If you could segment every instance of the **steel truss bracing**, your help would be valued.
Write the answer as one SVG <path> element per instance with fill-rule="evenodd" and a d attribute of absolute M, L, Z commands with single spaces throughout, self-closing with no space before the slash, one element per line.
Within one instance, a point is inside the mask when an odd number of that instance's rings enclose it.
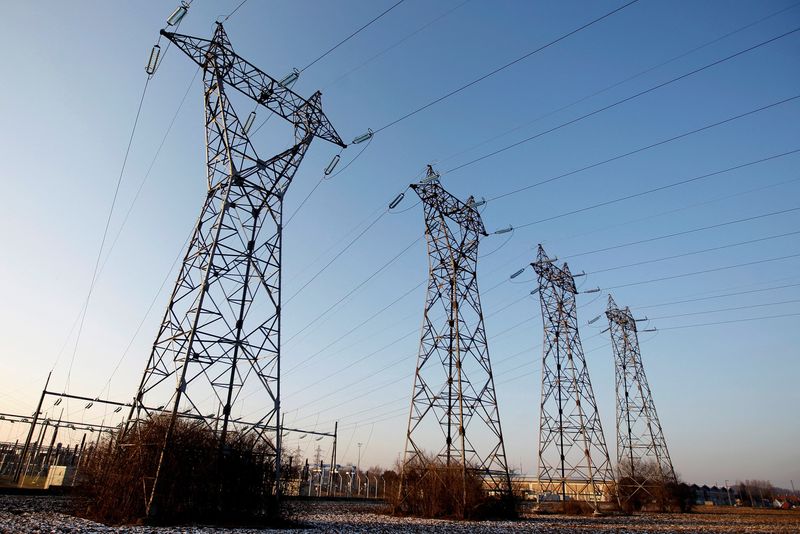
<path fill-rule="evenodd" d="M 623 500 L 628 500 L 641 492 L 655 498 L 654 488 L 676 482 L 676 477 L 641 360 L 636 322 L 628 308 L 620 309 L 609 295 L 607 313 L 615 363 L 616 399 L 617 452 L 618 471 L 621 488 L 620 495 Z"/>
<path fill-rule="evenodd" d="M 279 413 L 280 409 L 280 353 L 282 209 L 284 195 L 314 137 L 320 137 L 340 146 L 345 145 L 322 112 L 319 91 L 306 100 L 235 54 L 222 25 L 218 23 L 211 41 L 162 31 L 163 35 L 203 69 L 208 191 L 131 409 L 128 428 L 137 421 L 166 409 L 171 419 L 164 449 L 167 445 L 177 417 L 199 419 L 215 432 L 222 446 L 234 440 L 254 436 L 280 457 Z M 293 124 L 296 144 L 270 159 L 259 158 L 230 100 L 233 89 Z M 241 416 L 245 396 L 261 415 L 245 423 Z M 148 506 L 152 503 L 158 481 L 156 477 Z"/>
<path fill-rule="evenodd" d="M 538 474 L 543 493 L 558 495 L 562 500 L 571 499 L 588 500 L 596 504 L 603 496 L 614 479 L 611 464 L 579 335 L 576 302 L 577 291 L 574 279 L 566 263 L 560 268 L 549 259 L 540 244 L 536 260 L 532 265 L 538 277 L 538 286 L 544 329 L 540 415 Z"/>
<path fill-rule="evenodd" d="M 433 461 L 462 470 L 465 478 L 469 470 L 482 477 L 486 488 L 495 491 L 510 491 L 510 482 L 476 276 L 479 238 L 487 235 L 479 214 L 470 201 L 462 202 L 442 188 L 429 166 L 429 177 L 421 183 L 410 185 L 423 202 L 429 263 L 429 279 L 416 372 L 413 387 L 403 467 L 404 471 L 411 466 L 426 467 Z"/>

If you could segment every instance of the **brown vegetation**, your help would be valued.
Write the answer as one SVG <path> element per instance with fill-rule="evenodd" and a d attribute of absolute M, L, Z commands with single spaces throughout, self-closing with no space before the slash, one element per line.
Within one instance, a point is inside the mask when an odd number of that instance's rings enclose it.
<path fill-rule="evenodd" d="M 248 436 L 243 438 L 235 436 L 222 448 L 215 433 L 201 422 L 178 420 L 162 463 L 157 490 L 149 518 L 146 512 L 146 503 L 151 491 L 169 420 L 165 417 L 154 417 L 139 424 L 119 443 L 119 432 L 101 443 L 82 473 L 79 488 L 85 504 L 76 512 L 87 518 L 109 524 L 148 522 L 161 523 L 217 523 L 273 524 L 281 518 L 277 500 L 271 495 L 274 476 L 274 455 L 269 454 L 268 446 Z"/>
<path fill-rule="evenodd" d="M 477 520 L 484 519 L 509 519 L 516 516 L 513 498 L 509 495 L 491 495 L 485 490 L 482 477 L 474 470 L 468 468 L 465 473 L 461 466 L 447 466 L 438 459 L 426 461 L 424 465 L 406 465 L 400 483 L 400 490 L 387 495 L 393 514 L 428 518 L 465 519 Z"/>

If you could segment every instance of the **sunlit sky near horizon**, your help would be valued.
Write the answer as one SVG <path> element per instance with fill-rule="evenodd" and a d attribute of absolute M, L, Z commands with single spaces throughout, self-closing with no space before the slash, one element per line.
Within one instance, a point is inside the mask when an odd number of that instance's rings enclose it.
<path fill-rule="evenodd" d="M 578 296 L 581 335 L 611 457 L 616 456 L 614 370 L 606 319 L 586 324 L 604 310 L 608 293 L 658 331 L 640 335 L 644 364 L 675 468 L 687 482 L 722 484 L 727 480 L 768 479 L 780 487 L 800 486 L 800 237 L 800 79 L 800 31 L 563 127 L 574 119 L 800 27 L 800 5 L 789 1 L 642 1 L 385 130 L 339 175 L 320 184 L 284 230 L 282 403 L 287 426 L 329 432 L 339 420 L 339 463 L 356 462 L 360 445 L 362 466 L 392 466 L 403 448 L 428 273 L 422 210 L 410 193 L 317 277 L 317 273 L 431 163 L 443 173 L 442 183 L 453 195 L 489 198 L 482 215 L 489 232 L 512 225 L 516 231 L 483 239 L 478 275 L 509 466 L 535 475 L 540 384 L 542 323 L 532 270 L 510 281 L 509 276 L 532 261 L 538 243 L 586 276 L 579 284 L 602 292 Z M 50 368 L 52 390 L 128 401 L 135 392 L 176 274 L 172 261 L 181 253 L 205 196 L 202 88 L 193 63 L 176 49 L 168 50 L 147 91 L 77 350 L 76 332 L 141 92 L 147 56 L 174 5 L 163 2 L 3 2 L 3 82 L 0 91 L 3 204 L 0 221 L 0 412 L 31 414 Z M 347 143 L 612 10 L 625 2 L 408 0 L 303 72 L 294 89 L 305 97 L 321 89 L 324 110 Z M 224 25 L 238 54 L 279 78 L 313 60 L 395 2 L 247 1 Z M 285 212 L 291 216 L 316 184 L 338 147 L 316 139 L 287 193 Z M 195 0 L 179 32 L 208 38 L 218 16 L 229 13 L 240 2 Z M 288 136 L 266 126 L 253 140 L 260 154 L 273 155 L 288 146 Z M 73 402 L 61 407 L 76 421 L 114 420 L 110 409 Z M 292 435 L 284 445 L 312 459 L 316 446 L 329 458 L 331 442 Z M 784 100 L 774 106 L 588 169 L 579 169 Z M 603 206 L 592 206 L 692 178 L 698 179 Z M 474 159 L 540 133 L 536 138 L 473 164 Z M 19 428 L 0 424 L 0 441 L 18 438 Z M 174 114 L 174 124 L 149 174 L 150 165 Z M 342 166 L 352 160 L 364 144 L 343 151 Z M 556 177 L 552 181 L 509 195 L 504 194 Z M 386 263 L 386 267 L 336 304 Z"/>

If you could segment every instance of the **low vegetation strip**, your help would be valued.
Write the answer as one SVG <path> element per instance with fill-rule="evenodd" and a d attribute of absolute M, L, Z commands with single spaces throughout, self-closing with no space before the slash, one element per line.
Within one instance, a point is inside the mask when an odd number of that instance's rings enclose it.
<path fill-rule="evenodd" d="M 291 534 L 336 532 L 447 533 L 473 533 L 484 534 L 523 532 L 546 534 L 585 534 L 591 532 L 609 532 L 633 534 L 658 533 L 702 533 L 729 534 L 746 532 L 787 534 L 800 532 L 800 511 L 769 510 L 745 508 L 699 507 L 696 513 L 660 513 L 597 517 L 551 515 L 526 517 L 517 520 L 489 521 L 478 522 L 400 517 L 386 514 L 384 506 L 376 503 L 358 503 L 343 501 L 298 502 L 294 504 L 295 528 L 289 530 L 212 527 L 199 525 L 176 527 L 130 526 L 113 528 L 65 513 L 67 503 L 64 497 L 13 495 L 0 495 L 0 533 L 76 533 L 169 534 L 187 532 L 200 534 L 223 533 L 268 533 L 287 532 Z"/>

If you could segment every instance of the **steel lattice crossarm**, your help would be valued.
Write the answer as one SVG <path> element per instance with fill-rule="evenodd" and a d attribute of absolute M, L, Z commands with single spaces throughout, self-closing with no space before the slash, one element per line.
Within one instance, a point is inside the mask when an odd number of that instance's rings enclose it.
<path fill-rule="evenodd" d="M 630 500 L 640 492 L 655 499 L 663 495 L 663 483 L 677 483 L 676 477 L 643 366 L 639 347 L 636 321 L 628 308 L 620 309 L 609 294 L 607 313 L 615 363 L 617 445 L 617 458 L 621 501 Z"/>
<path fill-rule="evenodd" d="M 464 476 L 471 470 L 483 478 L 486 486 L 494 491 L 510 491 L 510 481 L 477 283 L 477 265 L 479 237 L 486 234 L 479 214 L 470 203 L 460 201 L 444 189 L 431 169 L 429 175 L 422 183 L 410 185 L 423 202 L 429 263 L 429 279 L 419 351 L 412 395 L 403 467 L 404 473 L 410 468 L 428 466 L 433 459 L 442 465 L 461 469 Z"/>
<path fill-rule="evenodd" d="M 558 495 L 562 500 L 575 499 L 592 501 L 595 507 L 614 478 L 578 329 L 575 282 L 567 264 L 559 268 L 546 254 L 540 244 L 536 260 L 532 265 L 537 274 L 544 331 L 542 366 L 542 386 L 540 412 L 538 475 L 543 492 Z"/>
<path fill-rule="evenodd" d="M 432 210 L 441 215 L 450 219 L 468 231 L 484 236 L 488 235 L 477 210 L 469 205 L 469 198 L 467 203 L 463 202 L 446 191 L 440 184 L 434 171 L 429 165 L 427 181 L 409 185 L 420 197 L 423 203 Z"/>
<path fill-rule="evenodd" d="M 342 147 L 346 146 L 330 122 L 322 111 L 319 101 L 320 93 L 316 92 L 311 98 L 307 100 L 235 53 L 221 23 L 217 23 L 215 34 L 211 40 L 169 32 L 162 30 L 161 34 L 185 53 L 204 70 L 214 70 L 221 81 L 305 131 Z"/>

